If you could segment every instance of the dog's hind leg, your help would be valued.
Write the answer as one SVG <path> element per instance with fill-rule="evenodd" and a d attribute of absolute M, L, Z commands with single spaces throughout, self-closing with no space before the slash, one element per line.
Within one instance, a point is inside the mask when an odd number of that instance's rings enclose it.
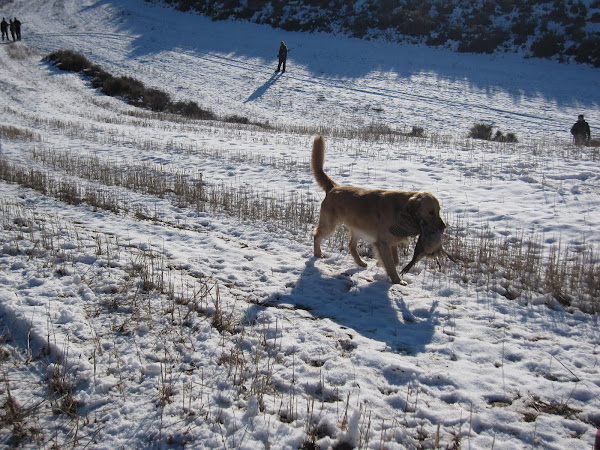
<path fill-rule="evenodd" d="M 351 230 L 349 234 L 350 239 L 349 248 L 351 254 L 357 264 L 361 267 L 366 267 L 367 263 L 362 259 L 358 253 L 357 249 L 357 245 L 358 239 Z"/>
<path fill-rule="evenodd" d="M 318 224 L 314 231 L 314 257 L 322 257 L 321 244 L 322 240 L 328 237 L 333 234 L 336 228 L 337 224 L 336 220 L 331 220 L 328 214 L 322 210 L 320 215 Z"/>

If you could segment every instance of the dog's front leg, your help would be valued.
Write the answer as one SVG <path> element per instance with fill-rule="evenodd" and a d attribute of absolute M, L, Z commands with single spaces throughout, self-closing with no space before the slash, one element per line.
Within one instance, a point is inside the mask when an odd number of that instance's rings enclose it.
<path fill-rule="evenodd" d="M 395 266 L 398 266 L 399 264 L 398 249 L 398 245 L 392 245 L 391 248 L 392 256 L 394 263 Z"/>
<path fill-rule="evenodd" d="M 392 255 L 391 245 L 387 242 L 376 242 L 375 245 L 379 258 L 385 269 L 390 279 L 393 284 L 403 284 L 397 272 L 396 267 L 394 263 L 394 259 Z"/>

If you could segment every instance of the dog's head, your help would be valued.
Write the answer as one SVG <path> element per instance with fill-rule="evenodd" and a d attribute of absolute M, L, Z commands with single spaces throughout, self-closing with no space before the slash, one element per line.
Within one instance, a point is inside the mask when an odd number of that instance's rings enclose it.
<path fill-rule="evenodd" d="M 435 196 L 426 192 L 418 192 L 413 194 L 408 201 L 407 210 L 417 221 L 418 223 L 422 223 L 432 230 L 436 230 L 443 231 L 446 227 L 446 225 L 440 216 L 440 210 L 441 208 L 439 202 Z"/>

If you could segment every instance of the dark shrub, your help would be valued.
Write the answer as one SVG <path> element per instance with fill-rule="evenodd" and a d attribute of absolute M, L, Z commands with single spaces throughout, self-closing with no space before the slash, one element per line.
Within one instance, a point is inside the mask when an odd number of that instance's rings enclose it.
<path fill-rule="evenodd" d="M 81 72 L 92 67 L 92 63 L 83 55 L 70 50 L 58 50 L 46 56 L 45 59 L 58 68 L 65 71 Z"/>
<path fill-rule="evenodd" d="M 102 86 L 104 85 L 105 81 L 112 78 L 112 76 L 108 73 L 101 69 L 96 72 L 94 77 L 91 79 L 91 83 L 93 87 L 101 90 Z"/>
<path fill-rule="evenodd" d="M 470 128 L 469 137 L 475 139 L 491 140 L 492 136 L 492 130 L 493 126 L 490 124 L 481 123 L 477 123 Z"/>
<path fill-rule="evenodd" d="M 172 0 L 168 2 L 171 3 L 175 3 L 175 8 L 183 12 L 188 11 L 194 7 L 196 2 L 195 0 L 184 0 L 172 1 Z"/>
<path fill-rule="evenodd" d="M 402 23 L 398 25 L 398 29 L 403 33 L 412 36 L 422 37 L 430 34 L 435 27 L 435 25 L 428 12 L 423 10 L 414 10 L 406 12 L 406 18 Z"/>
<path fill-rule="evenodd" d="M 82 72 L 85 75 L 92 78 L 92 79 L 95 78 L 103 73 L 107 74 L 97 65 L 92 65 L 89 67 L 84 69 Z"/>
<path fill-rule="evenodd" d="M 142 104 L 143 95 L 145 90 L 144 86 L 141 82 L 130 77 L 125 76 L 116 78 L 112 77 L 106 79 L 103 84 L 101 90 L 106 95 L 117 97 L 122 97 L 126 99 L 131 103 L 137 105 Z"/>
<path fill-rule="evenodd" d="M 408 135 L 406 136 L 422 138 L 425 137 L 425 133 L 423 127 L 413 126 L 410 132 L 406 134 Z"/>
<path fill-rule="evenodd" d="M 528 40 L 529 36 L 534 34 L 537 25 L 535 21 L 530 19 L 528 16 L 525 15 L 520 17 L 512 24 L 511 29 L 514 37 L 513 39 L 516 45 L 520 45 L 524 44 Z"/>
<path fill-rule="evenodd" d="M 364 37 L 368 33 L 369 27 L 369 21 L 362 18 L 358 18 L 352 22 L 349 27 L 352 33 L 352 36 L 360 39 Z"/>
<path fill-rule="evenodd" d="M 533 56 L 541 58 L 548 58 L 562 53 L 564 49 L 564 37 L 557 34 L 551 31 L 548 31 L 538 39 L 531 44 L 531 49 Z"/>
<path fill-rule="evenodd" d="M 570 40 L 577 42 L 581 42 L 586 36 L 586 32 L 585 32 L 584 28 L 576 26 L 575 24 L 572 24 L 565 27 L 565 32 L 567 36 L 570 36 Z"/>
<path fill-rule="evenodd" d="M 508 32 L 499 28 L 495 28 L 490 30 L 479 27 L 480 34 L 465 36 L 458 46 L 458 51 L 462 52 L 485 53 L 490 54 L 494 52 L 497 47 L 508 40 L 510 36 Z"/>
<path fill-rule="evenodd" d="M 429 36 L 428 36 L 426 40 L 426 44 L 430 46 L 439 46 L 444 44 L 449 40 L 448 36 L 445 32 L 442 32 L 438 33 L 433 33 Z"/>
<path fill-rule="evenodd" d="M 143 106 L 147 107 L 153 111 L 160 112 L 165 111 L 170 103 L 170 96 L 166 93 L 162 91 L 155 89 L 146 89 L 143 94 Z"/>
<path fill-rule="evenodd" d="M 225 122 L 243 124 L 248 124 L 250 123 L 249 118 L 241 116 L 233 115 L 231 116 L 227 116 L 224 120 Z"/>
<path fill-rule="evenodd" d="M 497 130 L 495 135 L 493 139 L 492 138 L 493 141 L 515 143 L 519 141 L 514 133 L 508 133 L 505 135 L 499 130 Z"/>
<path fill-rule="evenodd" d="M 596 147 L 594 148 L 600 147 L 600 139 L 591 139 L 588 144 L 589 147 Z"/>
<path fill-rule="evenodd" d="M 309 31 L 313 28 L 311 23 L 303 21 L 294 17 L 289 17 L 279 22 L 279 27 L 287 31 L 298 31 L 302 32 L 305 31 Z"/>
<path fill-rule="evenodd" d="M 470 129 L 469 138 L 486 140 L 500 142 L 517 143 L 518 139 L 514 133 L 508 133 L 505 135 L 498 129 L 494 135 L 493 132 L 493 126 L 490 124 L 481 123 L 477 123 Z"/>
<path fill-rule="evenodd" d="M 470 27 L 489 27 L 493 24 L 489 14 L 484 11 L 478 11 L 477 9 L 473 9 L 470 14 L 465 17 L 465 24 Z"/>
<path fill-rule="evenodd" d="M 600 33 L 595 38 L 591 37 L 584 39 L 580 44 L 576 44 L 569 48 L 568 54 L 574 55 L 576 62 L 583 63 L 588 63 L 593 65 L 596 67 L 600 67 Z"/>
<path fill-rule="evenodd" d="M 465 35 L 465 31 L 463 27 L 459 25 L 455 26 L 454 25 L 449 27 L 448 28 L 447 35 L 449 40 L 453 40 L 458 41 Z"/>
<path fill-rule="evenodd" d="M 169 105 L 169 111 L 173 113 L 182 115 L 186 117 L 194 119 L 207 120 L 213 120 L 217 118 L 211 111 L 205 110 L 199 107 L 196 102 L 190 101 L 186 102 L 178 101 Z"/>

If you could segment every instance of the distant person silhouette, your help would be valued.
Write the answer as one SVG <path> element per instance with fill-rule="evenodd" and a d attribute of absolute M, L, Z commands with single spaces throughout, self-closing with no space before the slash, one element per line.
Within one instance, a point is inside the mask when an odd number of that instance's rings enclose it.
<path fill-rule="evenodd" d="M 15 41 L 15 26 L 12 20 L 13 19 L 9 19 L 9 28 L 12 38 L 13 41 Z"/>
<path fill-rule="evenodd" d="M 283 74 L 286 70 L 286 62 L 288 51 L 289 51 L 287 47 L 284 42 L 285 41 L 281 41 L 279 50 L 278 55 L 279 62 L 278 65 L 276 72 L 279 72 L 283 64 L 283 68 L 282 72 Z"/>
<path fill-rule="evenodd" d="M 574 141 L 576 145 L 589 144 L 591 138 L 591 134 L 589 125 L 584 119 L 584 115 L 580 114 L 576 123 L 572 126 L 570 131 L 573 136 Z"/>
<path fill-rule="evenodd" d="M 0 27 L 2 35 L 2 41 L 4 41 L 6 34 L 6 40 L 9 40 L 8 33 L 8 24 L 5 19 L 6 18 L 2 18 L 2 20 L 0 23 Z"/>
<path fill-rule="evenodd" d="M 21 40 L 21 22 L 15 17 L 13 22 L 14 26 L 16 40 Z M 14 36 L 13 39 L 14 41 Z"/>

